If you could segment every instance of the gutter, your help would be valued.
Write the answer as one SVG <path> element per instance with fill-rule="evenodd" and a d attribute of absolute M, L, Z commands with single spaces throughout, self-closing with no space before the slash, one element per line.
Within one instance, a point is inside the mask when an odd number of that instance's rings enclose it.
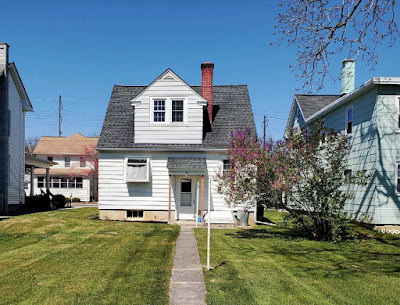
<path fill-rule="evenodd" d="M 376 85 L 400 85 L 400 77 L 374 77 L 366 82 L 356 89 L 340 98 L 335 101 L 329 105 L 323 108 L 305 120 L 307 124 L 317 119 L 323 115 L 348 101 L 350 98 L 354 98 L 360 95 L 372 87 Z"/>

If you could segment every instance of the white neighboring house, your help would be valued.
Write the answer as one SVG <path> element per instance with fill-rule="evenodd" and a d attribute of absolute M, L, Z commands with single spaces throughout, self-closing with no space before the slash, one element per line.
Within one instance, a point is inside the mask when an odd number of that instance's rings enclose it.
<path fill-rule="evenodd" d="M 202 70 L 202 86 L 190 86 L 171 70 L 167 69 L 148 86 L 114 86 L 99 141 L 99 210 L 101 219 L 141 221 L 158 221 L 195 220 L 198 214 L 207 219 L 206 211 L 210 202 L 213 223 L 234 224 L 232 211 L 217 190 L 217 184 L 214 180 L 216 173 L 228 165 L 226 152 L 230 141 L 231 132 L 249 127 L 255 132 L 255 126 L 247 85 L 213 86 L 213 63 L 205 63 L 200 66 Z M 209 186 L 211 180 L 211 193 Z"/>
<path fill-rule="evenodd" d="M 9 47 L 7 43 L 0 43 L 0 214 L 5 214 L 16 209 L 17 205 L 24 204 L 25 200 L 24 185 L 25 157 L 24 149 L 25 133 L 25 113 L 29 111 L 33 111 L 33 108 L 18 72 L 15 63 L 9 63 L 8 53 Z"/>
<path fill-rule="evenodd" d="M 89 201 L 97 197 L 96 190 L 95 180 L 91 178 L 88 174 L 93 168 L 94 164 L 85 159 L 85 147 L 95 151 L 99 137 L 86 137 L 79 133 L 66 137 L 41 137 L 36 147 L 33 152 L 37 157 L 58 163 L 49 170 L 49 190 L 54 195 L 61 194 L 68 198 L 72 196 L 72 198 L 76 197 L 83 201 Z M 34 172 L 34 194 L 37 195 L 46 191 L 46 170 L 43 168 L 37 168 Z M 30 193 L 30 185 L 28 190 Z"/>

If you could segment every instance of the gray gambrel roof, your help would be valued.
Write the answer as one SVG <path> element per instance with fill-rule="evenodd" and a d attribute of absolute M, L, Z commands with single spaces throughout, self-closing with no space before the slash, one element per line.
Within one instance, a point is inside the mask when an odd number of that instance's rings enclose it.
<path fill-rule="evenodd" d="M 306 120 L 314 114 L 322 109 L 332 103 L 339 98 L 340 98 L 340 95 L 295 95 L 303 116 L 305 120 Z"/>
<path fill-rule="evenodd" d="M 151 149 L 188 150 L 225 149 L 229 146 L 231 132 L 249 127 L 256 132 L 255 124 L 249 96 L 247 86 L 239 85 L 213 86 L 213 107 L 215 115 L 212 125 L 210 126 L 206 117 L 204 121 L 205 134 L 202 144 L 150 144 L 134 143 L 134 107 L 131 106 L 131 100 L 141 93 L 148 86 L 123 86 L 115 85 L 112 92 L 98 144 L 98 149 L 125 149 Z M 201 95 L 201 86 L 190 86 L 194 91 Z M 208 113 L 204 110 L 204 117 Z"/>
<path fill-rule="evenodd" d="M 170 169 L 207 169 L 207 165 L 206 160 L 205 158 L 191 158 L 177 157 L 175 158 L 169 157 L 167 163 L 167 168 Z"/>

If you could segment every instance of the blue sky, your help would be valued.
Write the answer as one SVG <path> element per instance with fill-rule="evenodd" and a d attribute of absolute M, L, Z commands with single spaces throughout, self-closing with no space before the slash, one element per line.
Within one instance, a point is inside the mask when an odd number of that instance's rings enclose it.
<path fill-rule="evenodd" d="M 259 136 L 262 136 L 262 121 L 265 114 L 268 120 L 267 135 L 277 139 L 282 137 L 291 103 L 301 84 L 295 80 L 295 74 L 288 66 L 295 63 L 295 48 L 279 47 L 269 47 L 274 40 L 274 17 L 278 12 L 277 1 L 192 1 L 74 1 L 24 1 L 15 0 L 2 2 L 2 26 L 0 30 L 0 41 L 10 44 L 10 60 L 15 61 L 35 111 L 26 115 L 26 137 L 50 135 L 58 137 L 58 96 L 62 95 L 63 105 L 62 115 L 63 119 L 62 130 L 64 137 L 79 132 L 86 136 L 100 133 L 113 85 L 147 85 L 169 67 L 190 85 L 199 85 L 201 81 L 200 63 L 207 61 L 214 62 L 214 85 L 247 84 L 249 91 Z M 356 87 L 375 76 L 400 76 L 400 42 L 394 48 L 388 49 L 384 45 L 380 51 L 380 60 L 374 71 L 364 68 L 362 62 L 356 63 Z M 340 94 L 340 82 L 328 80 L 321 94 Z M 342 54 L 331 59 L 333 76 L 340 73 L 341 61 L 347 54 Z"/>

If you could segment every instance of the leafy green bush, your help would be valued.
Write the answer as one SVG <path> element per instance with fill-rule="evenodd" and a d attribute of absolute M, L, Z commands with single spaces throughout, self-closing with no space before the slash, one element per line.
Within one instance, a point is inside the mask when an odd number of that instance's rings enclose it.
<path fill-rule="evenodd" d="M 72 200 L 72 202 L 80 202 L 81 201 L 79 197 L 73 197 Z"/>

